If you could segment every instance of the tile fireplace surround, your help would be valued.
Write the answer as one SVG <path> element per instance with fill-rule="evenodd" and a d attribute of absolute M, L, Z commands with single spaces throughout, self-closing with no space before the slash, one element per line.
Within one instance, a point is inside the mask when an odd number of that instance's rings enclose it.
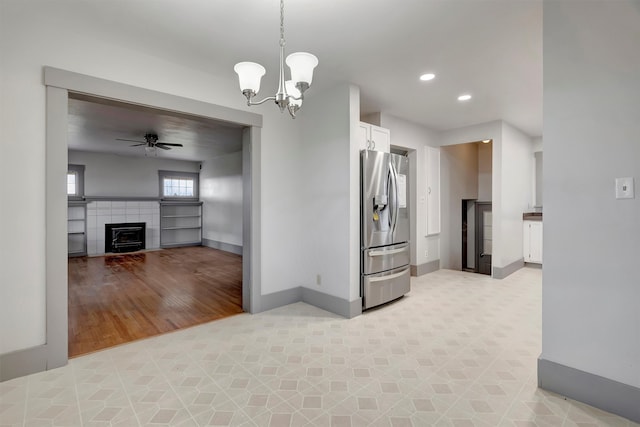
<path fill-rule="evenodd" d="M 146 222 L 146 249 L 156 249 L 160 247 L 160 214 L 159 203 L 156 201 L 93 201 L 88 203 L 87 208 L 87 251 L 89 255 L 100 255 L 104 254 L 105 244 L 105 224 L 117 223 Z"/>

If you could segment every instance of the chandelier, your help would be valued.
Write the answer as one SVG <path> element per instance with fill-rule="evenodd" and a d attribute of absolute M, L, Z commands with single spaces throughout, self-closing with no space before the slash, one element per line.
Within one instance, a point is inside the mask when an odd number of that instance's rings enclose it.
<path fill-rule="evenodd" d="M 284 35 L 284 0 L 280 0 L 280 42 L 279 81 L 278 90 L 276 94 L 256 102 L 252 100 L 259 91 L 261 79 L 266 71 L 262 65 L 252 62 L 240 62 L 234 66 L 234 70 L 238 75 L 240 87 L 243 94 L 247 99 L 247 106 L 262 104 L 267 101 L 273 100 L 283 113 L 286 108 L 293 119 L 301 106 L 305 91 L 310 87 L 313 75 L 313 70 L 318 64 L 318 59 L 312 54 L 305 52 L 292 53 L 284 59 L 285 40 Z M 284 62 L 290 67 L 291 80 L 285 81 Z"/>

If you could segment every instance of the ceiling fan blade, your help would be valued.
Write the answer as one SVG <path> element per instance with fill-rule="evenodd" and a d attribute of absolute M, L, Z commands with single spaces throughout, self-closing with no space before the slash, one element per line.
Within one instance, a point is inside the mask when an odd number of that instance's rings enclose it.
<path fill-rule="evenodd" d="M 124 139 L 120 138 L 116 138 L 116 140 L 121 141 L 133 142 L 140 143 L 146 143 L 146 142 L 138 140 Z"/>
<path fill-rule="evenodd" d="M 157 144 L 162 144 L 168 146 L 173 146 L 182 147 L 183 145 L 181 144 L 173 143 L 157 142 Z"/>
<path fill-rule="evenodd" d="M 147 145 L 147 143 L 137 143 L 139 144 L 135 144 L 131 145 L 131 147 L 140 146 Z"/>
<path fill-rule="evenodd" d="M 158 144 L 154 145 L 158 148 L 165 150 L 169 150 L 171 149 L 170 147 L 166 147 L 160 144 Z"/>

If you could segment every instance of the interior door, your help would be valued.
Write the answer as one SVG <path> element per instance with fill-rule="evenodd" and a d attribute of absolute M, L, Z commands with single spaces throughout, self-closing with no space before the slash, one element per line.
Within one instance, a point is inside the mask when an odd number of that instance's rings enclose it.
<path fill-rule="evenodd" d="M 476 243 L 476 265 L 477 273 L 491 275 L 492 271 L 492 204 L 489 202 L 476 202 L 476 232 L 477 236 Z"/>

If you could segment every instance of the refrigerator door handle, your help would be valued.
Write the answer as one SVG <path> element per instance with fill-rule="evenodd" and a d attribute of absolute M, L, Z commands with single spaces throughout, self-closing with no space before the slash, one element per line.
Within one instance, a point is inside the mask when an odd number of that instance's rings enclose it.
<path fill-rule="evenodd" d="M 404 247 L 396 249 L 389 250 L 371 251 L 368 254 L 368 256 L 373 257 L 378 256 L 382 256 L 395 254 L 405 252 L 408 250 L 408 246 L 404 246 Z"/>
<path fill-rule="evenodd" d="M 369 282 L 373 282 L 384 281 L 397 278 L 403 276 L 409 270 L 408 268 L 401 271 L 401 272 L 390 275 L 378 277 L 374 277 L 369 279 Z"/>
<path fill-rule="evenodd" d="M 390 164 L 390 168 L 392 172 L 393 180 L 394 191 L 393 210 L 393 215 L 392 234 L 395 238 L 395 234 L 398 220 L 399 213 L 398 192 L 398 176 L 397 171 L 392 161 Z"/>

